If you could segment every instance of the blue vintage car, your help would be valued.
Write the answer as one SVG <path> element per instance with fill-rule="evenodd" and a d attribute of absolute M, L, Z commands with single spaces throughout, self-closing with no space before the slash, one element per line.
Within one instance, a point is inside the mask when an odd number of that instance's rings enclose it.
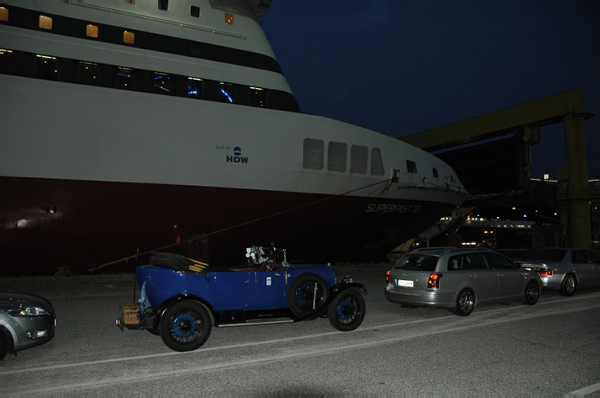
<path fill-rule="evenodd" d="M 334 270 L 328 265 L 291 265 L 286 260 L 284 249 L 269 248 L 253 246 L 247 249 L 247 263 L 239 267 L 221 267 L 213 266 L 175 254 L 165 253 L 154 253 L 149 265 L 136 268 L 137 281 L 141 289 L 140 302 L 121 304 L 121 316 L 116 322 L 120 328 L 148 329 L 155 334 L 159 334 L 166 345 L 176 351 L 192 351 L 203 345 L 210 335 L 212 326 L 218 327 L 265 323 L 295 322 L 312 319 L 327 315 L 332 326 L 341 331 L 355 330 L 363 321 L 366 308 L 363 296 L 367 294 L 366 287 L 347 278 L 337 282 Z"/>

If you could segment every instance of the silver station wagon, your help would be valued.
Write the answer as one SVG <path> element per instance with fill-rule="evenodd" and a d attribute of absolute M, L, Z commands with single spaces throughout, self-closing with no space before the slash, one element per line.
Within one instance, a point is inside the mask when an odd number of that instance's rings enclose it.
<path fill-rule="evenodd" d="M 406 254 L 387 272 L 384 293 L 388 301 L 409 306 L 422 306 L 438 308 L 446 308 L 461 316 L 467 316 L 479 305 L 511 301 L 520 301 L 531 306 L 538 301 L 542 285 L 539 273 L 521 268 L 505 256 L 487 249 L 431 248 L 414 250 Z"/>

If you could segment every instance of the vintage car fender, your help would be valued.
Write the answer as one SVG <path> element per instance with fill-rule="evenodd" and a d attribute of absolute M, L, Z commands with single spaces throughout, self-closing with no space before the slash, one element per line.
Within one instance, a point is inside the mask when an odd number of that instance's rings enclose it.
<path fill-rule="evenodd" d="M 323 316 L 326 312 L 329 305 L 339 294 L 349 289 L 353 288 L 358 291 L 363 295 L 366 296 L 368 293 L 366 286 L 360 283 L 344 281 L 345 282 L 338 283 L 330 287 L 330 293 L 328 299 L 313 312 L 307 315 L 300 317 L 294 318 L 294 322 L 298 322 L 307 320 L 315 318 L 315 316 Z"/>

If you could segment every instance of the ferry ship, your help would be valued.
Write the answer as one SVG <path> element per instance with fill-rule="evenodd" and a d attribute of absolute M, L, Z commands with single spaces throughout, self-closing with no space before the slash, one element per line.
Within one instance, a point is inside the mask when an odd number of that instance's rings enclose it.
<path fill-rule="evenodd" d="M 62 270 L 79 273 L 90 267 L 133 268 L 133 257 L 155 250 L 173 251 L 201 260 L 225 265 L 244 263 L 245 247 L 270 244 L 287 248 L 290 261 L 376 261 L 402 242 L 427 229 L 468 197 L 454 171 L 438 158 L 391 137 L 356 126 L 301 112 L 260 24 L 273 0 L 0 0 L 0 225 L 1 265 L 4 275 L 52 273 Z"/>

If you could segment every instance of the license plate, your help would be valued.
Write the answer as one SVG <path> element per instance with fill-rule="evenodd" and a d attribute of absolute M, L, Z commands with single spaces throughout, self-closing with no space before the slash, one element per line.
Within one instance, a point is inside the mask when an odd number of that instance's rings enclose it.
<path fill-rule="evenodd" d="M 397 285 L 397 286 L 404 287 L 414 287 L 414 281 L 410 280 L 401 280 L 399 279 L 396 281 Z"/>

